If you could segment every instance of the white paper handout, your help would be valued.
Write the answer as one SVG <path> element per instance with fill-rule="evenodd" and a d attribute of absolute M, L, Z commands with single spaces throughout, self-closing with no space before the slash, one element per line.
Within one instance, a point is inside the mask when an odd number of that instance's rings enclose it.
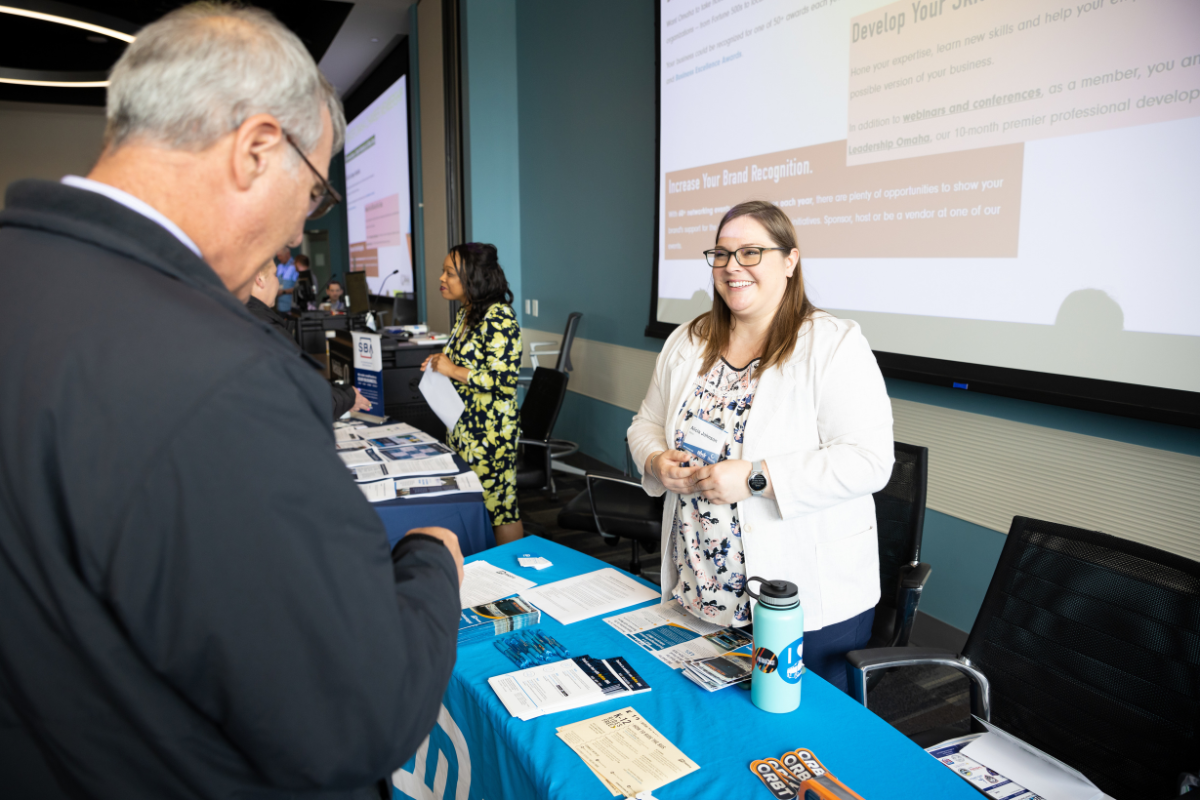
<path fill-rule="evenodd" d="M 541 586 L 522 593 L 522 597 L 563 624 L 568 624 L 611 612 L 660 597 L 660 591 L 648 587 L 615 569 L 606 568 Z"/>
<path fill-rule="evenodd" d="M 355 427 L 344 426 L 335 430 L 335 439 L 339 442 L 361 440 L 395 435 L 416 434 L 423 433 L 410 424 L 402 422 L 379 426 L 368 426 L 360 423 Z M 432 436 L 428 439 L 432 442 Z"/>
<path fill-rule="evenodd" d="M 489 678 L 489 683 L 510 714 L 524 721 L 546 714 L 603 701 L 606 697 L 604 691 L 571 659 L 555 662 Z"/>
<path fill-rule="evenodd" d="M 473 472 L 469 471 L 456 476 L 423 477 L 394 480 L 385 480 L 358 484 L 365 497 L 371 502 L 418 497 L 434 497 L 447 494 L 481 492 L 482 486 L 477 475 Z"/>
<path fill-rule="evenodd" d="M 347 442 L 340 445 L 337 450 L 339 457 L 348 466 L 363 464 L 408 461 L 422 461 L 454 453 L 447 445 L 437 442 L 414 442 L 382 446 L 374 443 L 382 441 L 394 441 L 394 438 L 384 440 L 371 440 L 367 442 Z"/>
<path fill-rule="evenodd" d="M 961 752 L 970 758 L 1048 800 L 1101 800 L 1108 797 L 1078 771 L 986 721 L 979 720 L 989 731 L 964 747 Z"/>
<path fill-rule="evenodd" d="M 481 560 L 464 563 L 464 578 L 460 588 L 461 608 L 465 609 L 495 601 L 536 586 L 535 582 L 518 576 Z"/>
<path fill-rule="evenodd" d="M 431 369 L 425 369 L 419 384 L 419 388 L 426 401 L 437 416 L 446 426 L 448 430 L 454 428 L 465 407 L 464 403 L 448 377 Z"/>
<path fill-rule="evenodd" d="M 380 473 L 393 477 L 420 475 L 436 475 L 457 473 L 458 469 L 451 454 L 444 454 L 420 459 L 402 460 L 389 460 L 383 458 L 365 461 L 346 458 L 351 454 L 339 453 L 344 463 L 351 468 L 352 475 L 357 481 L 378 479 Z M 386 466 L 386 470 L 380 470 L 378 474 L 373 470 L 362 471 L 362 468 L 368 466 Z M 368 477 L 375 474 L 376 478 Z M 371 453 L 376 451 L 366 451 Z"/>
<path fill-rule="evenodd" d="M 641 791 L 648 793 L 699 769 L 699 765 L 690 759 L 643 718 L 631 706 L 615 712 L 557 728 L 558 737 L 574 750 L 611 791 L 614 787 L 627 797 L 640 796 Z"/>

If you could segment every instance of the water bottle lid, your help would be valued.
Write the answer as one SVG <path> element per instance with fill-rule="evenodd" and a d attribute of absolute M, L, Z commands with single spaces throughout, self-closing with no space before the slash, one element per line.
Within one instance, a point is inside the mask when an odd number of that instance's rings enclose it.
<path fill-rule="evenodd" d="M 782 608 L 787 608 L 798 604 L 798 587 L 792 582 L 781 580 L 768 580 L 758 577 L 747 578 L 746 589 L 747 593 L 761 604 L 769 607 Z M 759 594 L 748 588 L 751 581 L 757 581 L 761 583 Z"/>

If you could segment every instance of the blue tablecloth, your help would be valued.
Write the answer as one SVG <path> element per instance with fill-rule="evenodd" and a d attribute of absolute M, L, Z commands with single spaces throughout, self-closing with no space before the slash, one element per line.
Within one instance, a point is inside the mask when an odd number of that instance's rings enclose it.
<path fill-rule="evenodd" d="M 809 747 L 831 772 L 867 800 L 890 800 L 979 797 L 970 785 L 871 712 L 811 672 L 803 676 L 801 708 L 787 715 L 768 714 L 752 706 L 749 693 L 735 686 L 710 695 L 645 652 L 598 617 L 566 626 L 543 614 L 541 626 L 575 655 L 624 656 L 653 688 L 646 696 L 620 698 L 523 722 L 510 716 L 487 683 L 487 678 L 516 669 L 489 641 L 461 647 L 437 726 L 412 760 L 393 776 L 393 800 L 483 800 L 557 798 L 605 800 L 612 797 L 583 761 L 554 734 L 558 727 L 630 705 L 702 768 L 653 792 L 659 800 L 718 798 L 765 800 L 772 795 L 748 769 L 751 761 Z M 535 536 L 475 556 L 541 584 L 609 566 L 591 557 Z M 515 555 L 529 551 L 548 558 L 555 566 L 539 571 L 518 566 Z"/>
<path fill-rule="evenodd" d="M 495 545 L 494 532 L 481 493 L 467 493 L 428 498 L 402 498 L 373 504 L 386 528 L 389 546 L 393 546 L 408 531 L 414 528 L 428 526 L 439 526 L 447 528 L 456 533 L 464 556 L 480 553 Z M 460 474 L 470 468 L 456 453 L 454 459 Z"/>

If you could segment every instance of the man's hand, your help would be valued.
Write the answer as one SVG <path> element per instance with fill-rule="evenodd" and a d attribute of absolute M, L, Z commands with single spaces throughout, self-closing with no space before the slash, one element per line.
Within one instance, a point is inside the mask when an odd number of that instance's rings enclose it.
<path fill-rule="evenodd" d="M 739 459 L 723 461 L 698 468 L 694 477 L 696 481 L 696 488 L 706 500 L 714 504 L 727 505 L 744 500 L 752 495 L 747 482 L 751 468 L 751 462 Z"/>
<path fill-rule="evenodd" d="M 460 588 L 464 577 L 463 559 L 457 535 L 448 529 L 440 527 L 423 527 L 410 530 L 404 535 L 416 533 L 427 535 L 439 539 L 446 547 L 455 561 Z"/>
<path fill-rule="evenodd" d="M 350 410 L 353 411 L 365 411 L 370 409 L 372 404 L 356 387 L 354 387 L 355 399 L 354 404 Z"/>
<path fill-rule="evenodd" d="M 664 485 L 666 489 L 681 495 L 696 493 L 694 475 L 699 468 L 686 466 L 691 457 L 688 453 L 676 450 L 654 452 L 646 461 L 646 470 Z"/>

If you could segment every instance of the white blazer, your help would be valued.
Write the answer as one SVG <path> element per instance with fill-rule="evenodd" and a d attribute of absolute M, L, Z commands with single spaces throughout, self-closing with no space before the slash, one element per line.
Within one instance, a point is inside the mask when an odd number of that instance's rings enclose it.
<path fill-rule="evenodd" d="M 890 478 L 894 455 L 891 407 L 878 365 L 857 323 L 820 312 L 802 330 L 789 361 L 761 372 L 744 434 L 742 459 L 766 462 L 776 498 L 751 497 L 738 503 L 747 576 L 789 580 L 797 585 L 808 631 L 844 621 L 874 606 L 880 598 L 876 521 L 872 493 L 884 487 Z M 650 388 L 628 431 L 629 446 L 640 470 L 653 452 L 672 449 L 677 414 L 701 367 L 704 345 L 689 339 L 685 323 L 670 336 L 658 358 Z M 662 599 L 671 598 L 677 578 L 669 538 L 678 498 L 669 492 L 662 521 Z M 641 482 L 651 496 L 663 495 L 665 487 L 648 473 Z"/>

